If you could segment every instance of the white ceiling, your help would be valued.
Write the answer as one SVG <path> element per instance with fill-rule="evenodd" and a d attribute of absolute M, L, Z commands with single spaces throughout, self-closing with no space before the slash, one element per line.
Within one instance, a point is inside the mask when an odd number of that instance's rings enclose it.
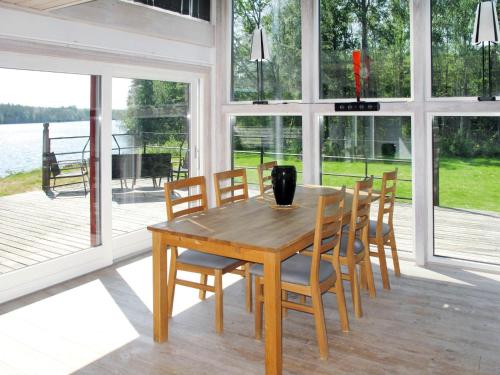
<path fill-rule="evenodd" d="M 42 11 L 55 9 L 90 2 L 94 0 L 0 0 L 0 3 L 4 3 L 14 5 L 25 8 L 33 9 Z"/>

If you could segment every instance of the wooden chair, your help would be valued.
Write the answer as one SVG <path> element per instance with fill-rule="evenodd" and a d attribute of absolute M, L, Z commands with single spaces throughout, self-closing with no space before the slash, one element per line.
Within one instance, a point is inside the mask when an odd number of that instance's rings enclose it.
<path fill-rule="evenodd" d="M 378 257 L 379 261 L 383 285 L 384 289 L 390 289 L 390 285 L 385 252 L 385 246 L 387 245 L 391 247 L 393 263 L 396 277 L 400 277 L 400 270 L 397 250 L 394 232 L 393 221 L 394 204 L 396 192 L 397 174 L 397 170 L 390 172 L 384 172 L 382 180 L 382 188 L 380 194 L 377 221 L 371 220 L 369 230 L 369 243 L 377 246 L 377 251 L 370 251 L 370 255 Z M 387 224 L 383 219 L 387 215 Z"/>
<path fill-rule="evenodd" d="M 237 169 L 214 174 L 214 182 L 217 207 L 221 207 L 224 205 L 241 201 L 249 199 L 246 169 Z M 239 274 L 245 278 L 246 284 L 246 309 L 248 312 L 252 312 L 252 282 L 250 272 L 251 263 L 248 263 L 239 270 L 234 270 L 233 273 Z M 241 179 L 241 183 L 234 184 L 234 179 Z M 200 297 L 203 292 L 203 299 L 205 291 L 200 291 Z M 230 184 L 226 183 L 230 180 Z M 236 192 L 240 192 L 237 195 Z"/>
<path fill-rule="evenodd" d="M 264 172 L 265 173 L 269 171 L 272 171 L 273 167 L 278 165 L 276 161 L 273 161 L 265 163 L 259 165 L 258 168 L 259 185 L 260 189 L 260 195 L 264 195 L 267 191 L 272 189 L 272 184 L 266 182 L 271 180 L 271 176 L 269 175 L 264 176 Z"/>
<path fill-rule="evenodd" d="M 232 271 L 245 264 L 245 262 L 230 258 L 205 253 L 194 250 L 188 249 L 179 254 L 177 247 L 172 247 L 170 264 L 170 268 L 168 276 L 168 285 L 169 317 L 172 317 L 172 310 L 176 285 L 181 285 L 215 293 L 216 319 L 215 327 L 217 333 L 221 333 L 223 329 L 223 298 L 222 275 Z M 168 221 L 178 217 L 199 212 L 201 213 L 207 210 L 207 198 L 205 177 L 201 176 L 170 182 L 164 185 Z M 194 282 L 177 278 L 177 270 L 198 273 L 205 277 L 205 282 L 199 283 Z M 183 189 L 194 189 L 195 187 L 200 191 L 196 194 L 177 198 L 177 194 L 174 190 Z M 214 286 L 206 285 L 206 280 L 208 274 L 214 276 Z M 182 208 L 174 212 L 174 207 L 183 204 L 190 205 Z"/>
<path fill-rule="evenodd" d="M 282 292 L 290 292 L 311 297 L 311 305 L 288 301 L 285 297 L 282 301 L 282 307 L 312 314 L 315 320 L 317 339 L 321 358 L 325 360 L 328 356 L 328 345 L 322 298 L 322 294 L 328 291 L 336 292 L 342 330 L 348 331 L 349 327 L 339 259 L 344 201 L 345 189 L 334 193 L 318 197 L 314 241 L 310 256 L 297 254 L 285 260 L 281 266 L 281 281 Z M 255 333 L 257 338 L 261 339 L 262 323 L 263 291 L 263 268 L 261 264 L 252 265 L 252 272 L 255 276 Z M 333 255 L 326 260 L 321 256 L 330 251 Z"/>
<path fill-rule="evenodd" d="M 368 288 L 371 297 L 375 297 L 376 293 L 372 268 L 370 259 L 368 235 L 370 222 L 370 215 L 371 197 L 373 185 L 373 177 L 365 180 L 356 182 L 354 191 L 349 225 L 345 228 L 340 247 L 340 264 L 346 266 L 348 273 L 342 273 L 342 279 L 350 282 L 352 298 L 356 317 L 360 318 L 362 315 L 362 310 L 360 292 L 360 287 Z M 356 265 L 360 265 L 360 280 L 358 280 Z"/>

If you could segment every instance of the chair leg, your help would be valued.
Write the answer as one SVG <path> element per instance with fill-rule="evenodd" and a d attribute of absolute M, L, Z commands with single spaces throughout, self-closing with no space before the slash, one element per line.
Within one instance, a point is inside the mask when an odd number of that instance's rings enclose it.
<path fill-rule="evenodd" d="M 255 322 L 255 338 L 260 340 L 262 337 L 262 313 L 263 313 L 262 309 L 263 305 L 262 300 L 262 285 L 259 277 L 255 276 L 254 290 L 255 298 L 254 314 Z"/>
<path fill-rule="evenodd" d="M 246 263 L 244 267 L 245 267 L 245 286 L 246 292 L 245 290 L 246 296 L 246 311 L 250 313 L 252 312 L 252 277 L 250 271 L 250 263 Z"/>
<path fill-rule="evenodd" d="M 341 277 L 339 281 L 337 278 L 336 284 L 334 288 L 334 291 L 336 295 L 339 314 L 340 324 L 341 322 L 341 328 L 343 332 L 349 332 L 350 328 L 345 298 L 345 294 Z"/>
<path fill-rule="evenodd" d="M 370 297 L 376 297 L 376 291 L 375 287 L 374 278 L 371 261 L 370 259 L 369 250 L 365 251 L 365 255 L 361 265 L 363 267 L 365 267 L 365 269 L 367 280 L 369 293 Z"/>
<path fill-rule="evenodd" d="M 363 314 L 362 311 L 360 293 L 357 272 L 356 266 L 357 265 L 353 264 L 348 265 L 349 271 L 349 279 L 351 286 L 351 291 L 354 309 L 355 317 L 361 318 Z"/>
<path fill-rule="evenodd" d="M 223 329 L 223 299 L 222 276 L 222 270 L 215 270 L 215 297 L 216 301 L 215 306 L 216 304 L 216 333 L 218 334 L 222 333 Z"/>
<path fill-rule="evenodd" d="M 380 267 L 382 281 L 384 289 L 390 289 L 390 284 L 388 271 L 385 250 L 383 240 L 384 239 L 377 239 L 377 249 Z"/>
<path fill-rule="evenodd" d="M 367 279 L 366 270 L 364 267 L 360 267 L 359 272 L 360 288 L 364 290 L 368 290 L 368 284 Z"/>
<path fill-rule="evenodd" d="M 176 264 L 177 252 L 177 248 L 173 247 L 171 249 L 170 265 L 170 269 L 168 275 L 168 286 L 167 290 L 168 310 L 168 318 L 172 317 L 173 306 L 175 291 L 175 284 L 177 269 Z"/>
<path fill-rule="evenodd" d="M 399 278 L 401 274 L 400 271 L 399 261 L 396 243 L 394 232 L 394 230 L 391 230 L 390 237 L 390 243 L 392 255 L 393 262 L 394 266 L 395 274 Z"/>
<path fill-rule="evenodd" d="M 200 274 L 200 284 L 205 285 L 207 285 L 207 281 L 208 277 L 207 274 Z M 205 300 L 206 296 L 206 290 L 199 289 L 199 299 L 201 300 Z"/>
<path fill-rule="evenodd" d="M 325 323 L 322 296 L 320 292 L 319 288 L 313 286 L 311 300 L 312 298 L 312 305 L 314 313 L 315 325 L 317 338 L 320 354 L 321 359 L 327 359 L 329 354 L 328 345 L 327 335 Z"/>
<path fill-rule="evenodd" d="M 288 299 L 288 292 L 282 289 L 281 296 L 282 301 L 287 301 Z M 282 307 L 282 318 L 285 318 L 288 314 L 288 309 L 286 307 Z"/>

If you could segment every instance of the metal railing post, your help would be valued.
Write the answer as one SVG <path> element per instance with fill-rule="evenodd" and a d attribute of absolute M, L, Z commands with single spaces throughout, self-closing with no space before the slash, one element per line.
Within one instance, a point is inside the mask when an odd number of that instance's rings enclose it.
<path fill-rule="evenodd" d="M 49 157 L 50 151 L 49 125 L 50 123 L 43 123 L 43 135 L 42 158 L 42 190 L 47 193 L 50 191 L 50 161 Z"/>

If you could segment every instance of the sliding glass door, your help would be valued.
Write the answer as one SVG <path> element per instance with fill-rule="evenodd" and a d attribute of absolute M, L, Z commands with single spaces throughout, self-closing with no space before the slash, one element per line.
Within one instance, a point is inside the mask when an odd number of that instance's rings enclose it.
<path fill-rule="evenodd" d="M 448 116 L 436 116 L 433 120 L 433 193 L 434 215 L 434 255 L 488 263 L 500 264 L 500 245 L 498 239 L 500 223 L 500 117 Z"/>
<path fill-rule="evenodd" d="M 157 80 L 113 78 L 112 84 L 113 106 L 112 138 L 112 228 L 114 237 L 144 229 L 148 225 L 166 220 L 163 183 L 188 177 L 191 172 L 190 134 L 190 84 Z"/>
<path fill-rule="evenodd" d="M 9 69 L 0 69 L 0 170 L 0 275 L 50 261 L 101 245 L 100 175 L 101 87 L 100 76 L 55 73 Z"/>

